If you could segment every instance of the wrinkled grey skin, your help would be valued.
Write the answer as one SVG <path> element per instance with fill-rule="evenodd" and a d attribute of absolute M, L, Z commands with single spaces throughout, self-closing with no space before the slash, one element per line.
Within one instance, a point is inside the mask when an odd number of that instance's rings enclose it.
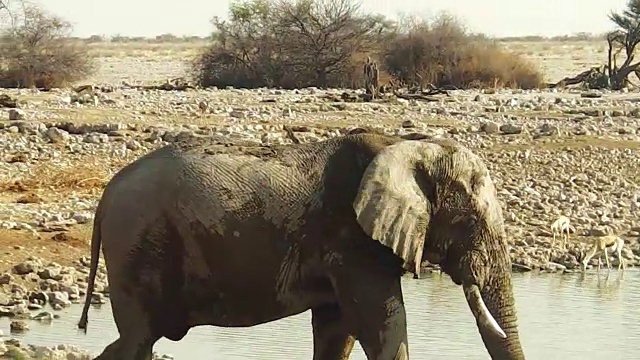
<path fill-rule="evenodd" d="M 162 336 L 179 341 L 192 326 L 205 325 L 232 327 L 253 326 L 312 310 L 314 360 L 347 359 L 357 338 L 370 360 L 408 359 L 406 316 L 400 282 L 403 272 L 418 274 L 421 261 L 437 262 L 456 284 L 461 285 L 486 348 L 493 359 L 524 359 L 517 328 L 517 320 L 510 275 L 511 266 L 500 206 L 488 170 L 478 157 L 458 144 L 410 141 L 370 134 L 357 134 L 314 143 L 269 148 L 172 144 L 150 153 L 121 170 L 108 184 L 97 209 L 92 244 L 92 259 L 87 298 L 78 327 L 86 330 L 87 316 L 101 245 L 108 272 L 112 310 L 120 335 L 97 359 L 150 359 L 154 343 Z"/>

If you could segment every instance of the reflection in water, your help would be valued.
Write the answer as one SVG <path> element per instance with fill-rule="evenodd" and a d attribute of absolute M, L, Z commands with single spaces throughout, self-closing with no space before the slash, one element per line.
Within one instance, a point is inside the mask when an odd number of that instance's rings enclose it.
<path fill-rule="evenodd" d="M 513 280 L 523 345 L 528 359 L 593 359 L 606 356 L 616 358 L 635 353 L 640 336 L 640 272 L 628 268 L 624 275 L 617 271 L 569 275 L 545 275 L 515 274 Z M 414 359 L 436 358 L 457 359 L 488 359 L 460 287 L 455 286 L 446 275 L 429 275 L 420 280 L 403 279 L 403 287 L 408 313 L 410 352 Z M 171 354 L 177 359 L 220 359 L 224 360 L 257 359 L 310 359 L 312 355 L 310 316 L 308 312 L 293 317 L 251 328 L 226 328 L 204 327 L 194 328 L 180 343 L 163 339 L 156 344 L 155 351 Z M 78 305 L 62 311 L 62 318 L 51 325 L 30 324 L 32 330 L 21 337 L 25 342 L 46 345 L 69 343 L 98 352 L 118 335 L 107 304 L 90 310 L 90 321 L 87 336 L 77 332 L 76 323 L 82 310 Z M 351 359 L 363 360 L 366 356 L 357 344 Z M 0 329 L 8 333 L 8 321 L 4 320 L 0 322 Z"/>

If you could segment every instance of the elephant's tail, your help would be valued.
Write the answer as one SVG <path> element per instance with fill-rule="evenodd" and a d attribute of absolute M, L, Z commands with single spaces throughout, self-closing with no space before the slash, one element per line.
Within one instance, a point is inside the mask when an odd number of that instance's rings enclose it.
<path fill-rule="evenodd" d="M 99 262 L 101 245 L 101 237 L 99 211 L 96 211 L 96 215 L 94 221 L 91 244 L 91 254 L 90 271 L 87 286 L 87 291 L 84 305 L 80 319 L 78 323 L 78 328 L 86 334 L 88 321 L 88 311 L 92 300 L 96 276 Z"/>

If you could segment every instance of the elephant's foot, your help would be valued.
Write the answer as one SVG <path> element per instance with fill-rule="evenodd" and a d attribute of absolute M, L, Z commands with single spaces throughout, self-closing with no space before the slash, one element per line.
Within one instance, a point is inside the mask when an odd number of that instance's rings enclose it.
<path fill-rule="evenodd" d="M 337 304 L 327 304 L 322 306 L 312 309 L 312 319 L 313 335 L 314 353 L 313 360 L 348 360 L 356 339 L 349 334 L 340 309 Z"/>
<path fill-rule="evenodd" d="M 369 360 L 409 360 L 407 333 L 406 313 L 401 288 L 400 277 L 388 273 L 383 269 L 375 265 L 371 267 L 365 266 L 346 269 L 340 278 L 335 279 L 341 310 L 349 327 L 355 330 L 355 334 Z"/>
<path fill-rule="evenodd" d="M 95 360 L 151 360 L 154 343 L 162 336 L 157 334 L 157 331 L 153 331 L 150 327 L 149 312 L 141 305 L 138 297 L 129 294 L 117 286 L 117 281 L 113 281 L 111 290 L 110 299 L 112 307 L 113 316 L 119 332 L 119 338 L 107 346 L 104 350 Z"/>
<path fill-rule="evenodd" d="M 93 360 L 152 360 L 152 351 L 154 342 L 148 341 L 137 342 L 132 338 L 126 339 L 121 336 L 105 348 L 101 354 Z"/>

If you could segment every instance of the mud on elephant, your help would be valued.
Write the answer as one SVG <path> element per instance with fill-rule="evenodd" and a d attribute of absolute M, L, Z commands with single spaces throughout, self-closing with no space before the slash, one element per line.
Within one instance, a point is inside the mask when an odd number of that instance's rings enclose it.
<path fill-rule="evenodd" d="M 519 338 L 510 274 L 511 267 L 500 205 L 486 166 L 478 156 L 456 143 L 411 141 L 371 134 L 356 134 L 315 143 L 272 147 L 242 147 L 179 143 L 157 149 L 122 169 L 108 184 L 97 208 L 92 243 L 92 259 L 87 298 L 78 327 L 86 330 L 89 305 L 101 247 L 107 269 L 113 315 L 120 335 L 97 359 L 150 359 L 154 343 L 163 336 L 178 341 L 194 326 L 248 327 L 312 310 L 314 360 L 347 359 L 357 338 L 369 360 L 408 359 L 406 317 L 400 281 L 404 272 L 418 273 L 423 259 L 437 264 L 462 288 L 486 348 L 493 359 L 525 359 Z"/>

